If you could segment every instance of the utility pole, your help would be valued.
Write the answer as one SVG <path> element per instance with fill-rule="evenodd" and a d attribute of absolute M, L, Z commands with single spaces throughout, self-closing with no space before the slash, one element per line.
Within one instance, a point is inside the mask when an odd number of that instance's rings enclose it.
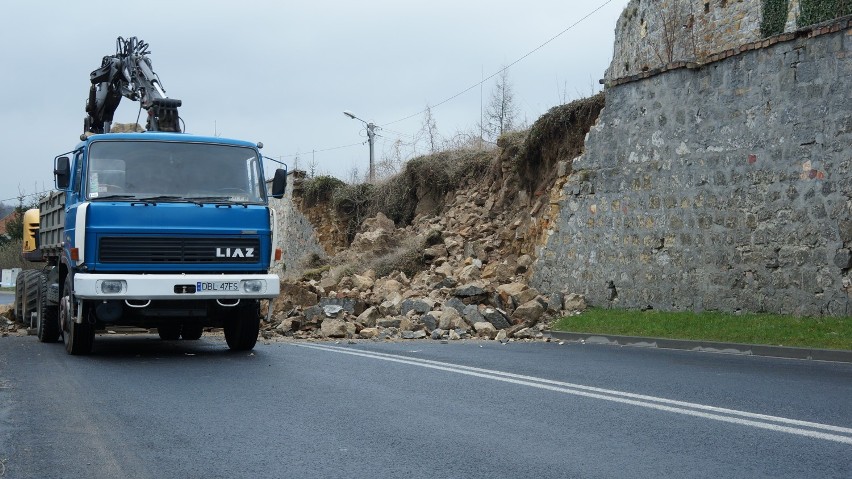
<path fill-rule="evenodd" d="M 348 117 L 352 119 L 356 119 L 362 122 L 366 125 L 369 148 L 369 181 L 372 184 L 375 180 L 374 151 L 375 129 L 378 127 L 374 123 L 366 121 L 358 117 L 349 110 L 342 112 Z"/>
<path fill-rule="evenodd" d="M 374 146 L 375 132 L 374 133 L 375 125 L 371 122 L 366 124 L 367 130 L 369 149 L 369 182 L 372 183 L 375 181 L 374 150 Z"/>

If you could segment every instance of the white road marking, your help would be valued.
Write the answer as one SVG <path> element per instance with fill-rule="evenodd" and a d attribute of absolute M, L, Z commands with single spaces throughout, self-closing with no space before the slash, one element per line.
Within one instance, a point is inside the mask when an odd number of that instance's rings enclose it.
<path fill-rule="evenodd" d="M 499 381 L 579 396 L 604 400 L 697 417 L 831 441 L 852 445 L 852 428 L 843 427 L 724 408 L 651 396 L 606 389 L 499 371 L 383 353 L 357 350 L 334 346 L 313 344 L 294 344 L 299 347 L 369 358 L 416 366 Z"/>

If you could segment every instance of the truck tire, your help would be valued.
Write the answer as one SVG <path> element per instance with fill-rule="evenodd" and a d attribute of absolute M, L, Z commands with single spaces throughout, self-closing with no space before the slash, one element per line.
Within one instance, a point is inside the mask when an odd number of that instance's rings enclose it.
<path fill-rule="evenodd" d="M 27 313 L 27 305 L 28 301 L 27 297 L 27 293 L 33 274 L 38 272 L 35 270 L 24 270 L 19 273 L 16 279 L 15 298 L 15 316 L 18 322 L 28 325 L 30 319 Z"/>
<path fill-rule="evenodd" d="M 179 339 L 181 335 L 181 327 L 180 323 L 173 322 L 159 324 L 157 328 L 159 337 L 163 340 L 173 341 Z"/>
<path fill-rule="evenodd" d="M 203 326 L 200 324 L 184 323 L 181 329 L 181 335 L 182 339 L 187 340 L 199 340 L 203 333 Z"/>
<path fill-rule="evenodd" d="M 47 299 L 49 283 L 47 274 L 43 273 L 39 275 L 40 289 L 40 294 L 36 312 L 37 324 L 37 334 L 39 341 L 48 343 L 55 342 L 59 339 L 60 331 L 58 317 L 58 305 L 47 305 Z"/>
<path fill-rule="evenodd" d="M 224 323 L 224 333 L 226 341 L 230 349 L 234 351 L 247 351 L 253 349 L 257 341 L 260 323 L 259 304 L 259 300 L 242 300 L 240 304 L 234 308 L 234 315 L 227 318 Z"/>
<path fill-rule="evenodd" d="M 16 281 L 15 292 L 14 313 L 15 317 L 18 322 L 23 322 L 23 305 L 25 285 L 24 286 L 26 279 L 28 270 L 22 271 L 17 275 Z"/>
<path fill-rule="evenodd" d="M 39 296 L 41 288 L 41 280 L 42 272 L 38 270 L 28 270 L 28 274 L 25 285 L 22 309 L 23 318 L 22 322 L 27 325 L 32 325 L 32 314 L 37 311 Z"/>
<path fill-rule="evenodd" d="M 59 313 L 63 331 L 63 338 L 67 353 L 73 355 L 85 355 L 91 353 L 93 345 L 95 333 L 95 326 L 85 321 L 80 324 L 75 323 L 73 315 L 73 303 L 71 295 L 72 276 L 69 274 L 63 287 L 63 294 L 60 302 Z"/>

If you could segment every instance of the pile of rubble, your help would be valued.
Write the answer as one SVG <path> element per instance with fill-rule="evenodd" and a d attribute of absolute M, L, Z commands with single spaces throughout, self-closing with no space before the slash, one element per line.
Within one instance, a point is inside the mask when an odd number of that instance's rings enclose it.
<path fill-rule="evenodd" d="M 0 337 L 15 336 L 26 335 L 27 333 L 25 326 L 17 322 L 13 312 L 13 305 L 9 304 L 10 305 L 0 305 Z"/>
<path fill-rule="evenodd" d="M 279 335 L 298 338 L 424 339 L 445 340 L 485 338 L 504 342 L 513 339 L 547 339 L 544 333 L 553 319 L 585 310 L 586 306 L 583 296 L 566 292 L 540 292 L 526 283 L 533 260 L 528 254 L 514 254 L 513 240 L 524 221 L 509 217 L 507 212 L 494 213 L 494 204 L 474 193 L 460 192 L 441 216 L 419 217 L 408 227 L 396 228 L 393 222 L 381 213 L 365 221 L 348 249 L 338 254 L 319 279 L 282 282 L 282 295 L 274 302 L 271 323 L 264 323 L 263 338 L 271 339 Z M 405 257 L 404 251 L 422 261 L 421 270 L 410 276 L 396 268 L 385 275 L 377 275 L 375 264 L 387 269 L 387 258 Z"/>
<path fill-rule="evenodd" d="M 558 148 L 540 158 L 535 171 L 523 173 L 519 153 L 528 140 L 526 132 L 501 136 L 490 169 L 470 178 L 441 198 L 436 198 L 428 183 L 416 186 L 417 214 L 410 225 L 399 227 L 382 213 L 363 221 L 350 246 L 330 258 L 324 268 L 302 276 L 301 281 L 284 281 L 280 297 L 274 302 L 271 322 L 263 324 L 262 335 L 268 339 L 281 335 L 296 338 L 460 339 L 476 337 L 507 341 L 511 339 L 545 339 L 545 333 L 554 319 L 586 310 L 585 298 L 570 291 L 538 291 L 528 284 L 536 250 L 545 242 L 558 215 L 564 186 L 572 170 L 570 155 L 582 150 L 583 135 L 604 103 L 601 96 L 596 111 L 583 122 L 559 121 L 557 131 L 535 137 L 553 137 Z M 564 146 L 567 137 L 575 138 L 575 144 Z M 334 245 L 326 245 L 326 251 L 338 251 Z M 577 130 L 572 137 L 565 131 Z"/>

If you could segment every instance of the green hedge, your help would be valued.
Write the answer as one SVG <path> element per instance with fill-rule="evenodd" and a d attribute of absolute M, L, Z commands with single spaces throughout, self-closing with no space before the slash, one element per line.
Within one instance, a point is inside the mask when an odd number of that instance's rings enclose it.
<path fill-rule="evenodd" d="M 337 178 L 330 176 L 325 175 L 307 179 L 303 183 L 303 198 L 305 202 L 305 206 L 310 207 L 315 206 L 317 203 L 330 200 L 335 191 L 346 185 L 343 181 Z"/>
<path fill-rule="evenodd" d="M 800 10 L 800 15 L 798 21 L 798 26 L 802 27 L 811 25 L 847 15 L 852 15 L 852 0 L 801 0 Z"/>
<path fill-rule="evenodd" d="M 762 0 L 762 19 L 760 29 L 763 38 L 783 33 L 789 6 L 789 0 Z"/>

